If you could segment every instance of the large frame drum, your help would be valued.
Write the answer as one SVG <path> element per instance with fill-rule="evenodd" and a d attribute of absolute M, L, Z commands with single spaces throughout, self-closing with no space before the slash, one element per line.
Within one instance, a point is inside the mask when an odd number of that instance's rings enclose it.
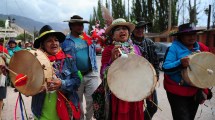
<path fill-rule="evenodd" d="M 183 70 L 182 71 L 182 77 L 184 81 L 190 85 L 200 88 L 206 88 L 210 87 L 215 86 L 215 55 L 209 52 L 199 52 L 201 53 L 197 53 L 187 56 L 190 58 L 189 65 L 190 66 Z"/>
<path fill-rule="evenodd" d="M 22 86 L 15 86 L 15 83 L 16 75 L 15 75 L 11 73 L 9 74 L 12 82 L 18 91 L 27 96 L 31 96 L 36 94 L 40 92 L 46 80 L 51 80 L 53 75 L 53 69 L 51 64 L 48 58 L 41 50 L 37 49 L 35 50 L 22 50 L 15 53 L 11 59 L 9 64 L 9 68 L 15 72 L 19 74 L 22 74 L 27 75 L 27 84 Z"/>
<path fill-rule="evenodd" d="M 130 102 L 140 101 L 146 98 L 150 95 L 151 95 L 154 90 L 156 85 L 157 79 L 156 73 L 153 67 L 144 57 L 133 54 L 128 54 L 128 58 L 120 57 L 113 62 L 110 67 L 108 71 L 107 80 L 108 85 L 112 93 L 117 97 L 122 100 Z"/>

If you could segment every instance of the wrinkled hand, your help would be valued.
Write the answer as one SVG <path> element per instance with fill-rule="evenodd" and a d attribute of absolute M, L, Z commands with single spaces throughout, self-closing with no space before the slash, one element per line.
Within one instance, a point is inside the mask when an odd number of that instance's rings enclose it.
<path fill-rule="evenodd" d="M 188 67 L 189 65 L 189 59 L 190 61 L 189 57 L 185 57 L 180 60 L 183 67 Z"/>
<path fill-rule="evenodd" d="M 119 57 L 120 57 L 121 54 L 120 53 L 118 49 L 119 47 L 120 49 L 120 46 L 116 46 L 112 49 L 111 54 L 111 60 L 113 61 L 117 59 Z"/>
<path fill-rule="evenodd" d="M 61 87 L 62 83 L 60 79 L 53 79 L 55 80 L 47 81 L 47 87 L 48 91 L 52 91 L 57 90 Z"/>
<path fill-rule="evenodd" d="M 5 65 L 0 65 L 0 70 L 2 73 L 2 74 L 6 76 L 8 72 Z"/>

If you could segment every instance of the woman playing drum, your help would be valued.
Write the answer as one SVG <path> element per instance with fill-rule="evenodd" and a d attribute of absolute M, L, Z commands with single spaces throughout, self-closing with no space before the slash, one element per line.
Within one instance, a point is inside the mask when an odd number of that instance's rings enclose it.
<path fill-rule="evenodd" d="M 122 55 L 120 49 L 123 48 L 122 51 L 124 51 L 126 54 L 131 53 L 137 54 L 137 47 L 135 48 L 131 42 L 129 40 L 129 34 L 134 30 L 135 26 L 134 24 L 127 22 L 123 19 L 119 18 L 119 19 L 114 20 L 110 26 L 106 29 L 105 33 L 110 36 L 113 41 L 113 43 L 105 48 L 102 54 L 102 61 L 101 72 L 101 76 L 105 75 L 105 71 L 109 70 L 108 69 L 108 65 L 109 67 L 112 63 L 114 61 Z M 143 106 L 143 99 L 142 101 L 134 102 L 129 102 L 121 100 L 118 98 L 113 94 L 111 94 L 110 99 L 110 114 L 109 118 L 112 120 L 142 120 L 144 119 Z"/>
<path fill-rule="evenodd" d="M 197 38 L 195 33 L 201 30 L 195 30 L 192 25 L 192 24 L 188 23 L 179 26 L 179 30 L 178 32 L 173 34 L 173 36 L 177 36 L 177 39 L 173 41 L 172 45 L 171 45 L 167 51 L 165 56 L 165 60 L 163 65 L 164 75 L 164 88 L 165 88 L 167 92 L 167 96 L 171 107 L 173 119 L 176 120 L 194 120 L 199 104 L 202 100 L 197 100 L 199 95 L 197 95 L 199 88 L 192 86 L 185 81 L 184 81 L 182 77 L 181 72 L 183 69 L 190 68 L 189 63 L 189 59 L 188 55 L 190 55 L 194 52 L 197 52 L 207 50 L 201 48 L 207 48 L 204 44 L 199 44 L 196 40 Z M 208 94 L 208 92 L 206 88 L 204 93 Z"/>
<path fill-rule="evenodd" d="M 59 44 L 63 42 L 65 38 L 64 34 L 60 32 L 55 32 L 50 26 L 46 25 L 40 29 L 40 36 L 36 40 L 34 44 L 34 47 L 42 50 L 53 64 L 54 71 L 54 75 L 55 75 L 52 80 L 48 80 L 47 82 L 47 86 L 48 92 L 42 92 L 33 96 L 32 99 L 32 111 L 36 118 L 42 120 L 46 119 L 53 120 L 60 120 L 58 119 L 70 120 L 73 116 L 73 119 L 79 119 L 80 116 L 78 95 L 77 95 L 76 91 L 77 91 L 80 84 L 80 79 L 78 75 L 78 71 L 75 64 L 72 59 L 72 56 L 66 55 L 61 49 L 59 45 Z M 66 104 L 64 103 L 67 102 Z M 64 107 L 62 106 L 65 105 Z"/>

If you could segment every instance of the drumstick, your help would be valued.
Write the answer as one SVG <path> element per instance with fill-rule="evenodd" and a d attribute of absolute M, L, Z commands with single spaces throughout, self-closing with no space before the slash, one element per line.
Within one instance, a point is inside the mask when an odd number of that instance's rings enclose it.
<path fill-rule="evenodd" d="M 128 57 L 128 55 L 123 53 L 122 52 L 120 48 L 118 48 L 119 51 L 121 55 L 121 57 L 126 58 Z"/>
<path fill-rule="evenodd" d="M 17 76 L 18 74 L 12 70 L 10 69 L 6 66 L 5 65 L 5 69 L 6 69 L 10 72 Z"/>
<path fill-rule="evenodd" d="M 156 106 L 156 102 L 155 104 L 151 99 L 150 102 L 152 102 L 156 107 L 162 111 L 162 110 L 157 104 Z"/>

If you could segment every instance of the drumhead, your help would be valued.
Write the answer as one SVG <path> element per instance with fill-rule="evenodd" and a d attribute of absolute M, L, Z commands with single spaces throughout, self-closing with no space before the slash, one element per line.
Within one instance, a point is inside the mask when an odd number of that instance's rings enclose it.
<path fill-rule="evenodd" d="M 108 85 L 113 94 L 117 97 L 122 100 L 131 102 L 140 101 L 149 96 L 154 91 L 157 79 L 155 70 L 154 69 L 152 65 L 144 58 L 140 56 L 133 54 L 128 54 L 128 58 L 123 58 L 121 57 L 115 60 L 111 65 L 108 71 L 107 80 Z"/>
<path fill-rule="evenodd" d="M 211 53 L 207 52 L 201 52 L 189 56 L 190 60 L 189 65 L 190 65 L 190 69 L 189 67 L 182 71 L 182 76 L 185 81 L 189 84 L 199 88 L 206 88 L 210 87 L 215 86 L 215 79 L 214 81 L 215 75 L 215 62 L 214 64 L 215 59 L 215 55 Z"/>
<path fill-rule="evenodd" d="M 41 88 L 44 83 L 45 79 L 49 79 L 52 75 L 52 67 L 50 62 L 46 55 L 41 51 L 39 50 L 22 50 L 17 52 L 16 52 L 11 59 L 9 64 L 9 68 L 18 74 L 22 74 L 27 75 L 27 83 L 26 85 L 17 87 L 15 86 L 17 90 L 21 92 L 23 94 L 29 96 L 37 94 L 39 91 L 40 93 Z M 16 76 L 14 74 L 10 73 L 9 74 L 12 82 L 14 85 Z M 50 75 L 49 78 L 47 78 L 47 71 Z M 46 67 L 43 67 L 44 66 Z"/>

